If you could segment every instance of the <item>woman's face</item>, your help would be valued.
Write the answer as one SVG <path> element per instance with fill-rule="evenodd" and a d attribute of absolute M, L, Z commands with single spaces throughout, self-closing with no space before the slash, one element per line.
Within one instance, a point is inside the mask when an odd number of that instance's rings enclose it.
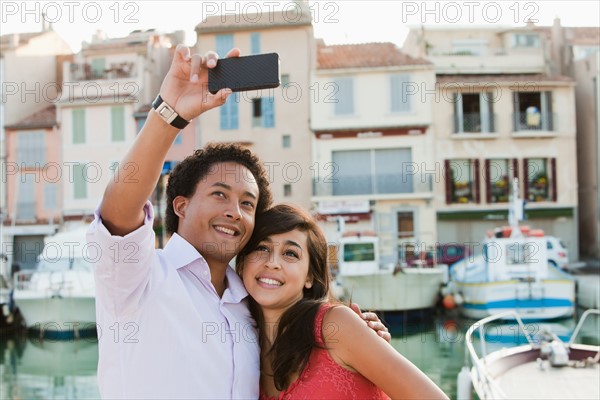
<path fill-rule="evenodd" d="M 245 286 L 248 292 L 259 305 L 265 310 L 275 310 L 283 312 L 303 298 L 303 289 L 312 287 L 312 279 L 308 277 L 309 269 L 309 258 L 306 232 L 295 229 L 288 232 L 270 236 L 263 240 L 246 257 L 244 261 L 242 277 Z"/>

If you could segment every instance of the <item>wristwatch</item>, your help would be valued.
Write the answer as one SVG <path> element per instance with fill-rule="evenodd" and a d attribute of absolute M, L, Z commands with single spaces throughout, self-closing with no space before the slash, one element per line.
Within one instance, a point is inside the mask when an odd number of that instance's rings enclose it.
<path fill-rule="evenodd" d="M 178 115 L 176 111 L 163 100 L 159 94 L 152 104 L 153 107 L 159 116 L 166 122 L 172 126 L 181 129 L 185 128 L 189 123 L 189 122 Z"/>

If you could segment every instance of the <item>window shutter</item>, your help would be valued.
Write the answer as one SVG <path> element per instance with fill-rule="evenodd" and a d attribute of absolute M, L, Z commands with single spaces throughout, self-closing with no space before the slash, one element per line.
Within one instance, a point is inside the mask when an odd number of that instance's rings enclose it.
<path fill-rule="evenodd" d="M 551 197 L 552 201 L 555 202 L 557 201 L 557 185 L 556 164 L 556 158 L 551 158 L 550 160 L 551 176 L 552 177 L 551 182 L 551 188 L 552 192 Z"/>
<path fill-rule="evenodd" d="M 250 37 L 251 39 L 251 54 L 256 55 L 256 54 L 260 54 L 261 50 L 260 49 L 260 33 L 256 32 L 252 32 Z"/>
<path fill-rule="evenodd" d="M 480 203 L 480 164 L 479 159 L 475 159 L 473 165 L 474 172 L 473 170 L 473 172 L 475 176 L 474 183 L 474 187 L 475 192 L 473 198 L 474 196 L 474 202 L 476 203 Z"/>
<path fill-rule="evenodd" d="M 264 97 L 261 99 L 262 103 L 261 105 L 263 116 L 262 115 L 263 121 L 263 127 L 270 128 L 274 128 L 274 97 Z"/>
<path fill-rule="evenodd" d="M 457 93 L 454 93 L 453 96 L 454 121 L 454 133 L 458 133 L 462 132 L 460 120 L 461 119 L 461 115 L 458 102 L 459 102 L 459 98 Z"/>
<path fill-rule="evenodd" d="M 483 162 L 485 162 L 484 166 L 485 170 L 485 177 L 486 203 L 489 203 L 488 204 L 492 202 L 491 195 L 491 184 L 490 179 L 491 181 L 490 165 L 490 161 L 491 160 L 487 159 Z"/>
<path fill-rule="evenodd" d="M 445 190 L 446 204 L 451 204 L 452 202 L 452 171 L 450 165 L 450 161 L 445 159 L 444 163 L 445 179 Z"/>
<path fill-rule="evenodd" d="M 524 194 L 523 198 L 526 200 L 530 199 L 529 198 L 529 159 L 525 158 L 524 160 L 523 158 L 523 173 L 524 177 L 523 182 Z"/>

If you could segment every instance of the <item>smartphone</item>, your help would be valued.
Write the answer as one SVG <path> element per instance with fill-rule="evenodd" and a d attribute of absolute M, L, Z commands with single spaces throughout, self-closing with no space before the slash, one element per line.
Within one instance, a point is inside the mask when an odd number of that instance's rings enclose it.
<path fill-rule="evenodd" d="M 208 85 L 210 93 L 214 94 L 223 88 L 230 88 L 234 92 L 254 90 L 270 88 L 275 88 L 280 85 L 279 64 L 279 57 L 277 53 L 264 54 L 248 56 L 219 59 L 216 66 L 208 71 Z"/>

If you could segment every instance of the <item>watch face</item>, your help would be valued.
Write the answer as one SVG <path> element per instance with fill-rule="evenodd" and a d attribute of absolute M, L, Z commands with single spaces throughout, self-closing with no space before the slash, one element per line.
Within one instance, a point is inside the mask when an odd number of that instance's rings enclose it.
<path fill-rule="evenodd" d="M 168 119 L 172 116 L 173 112 L 174 111 L 167 107 L 161 107 L 161 110 L 160 108 L 159 113 L 163 118 Z M 165 104 L 164 102 L 163 104 Z"/>

